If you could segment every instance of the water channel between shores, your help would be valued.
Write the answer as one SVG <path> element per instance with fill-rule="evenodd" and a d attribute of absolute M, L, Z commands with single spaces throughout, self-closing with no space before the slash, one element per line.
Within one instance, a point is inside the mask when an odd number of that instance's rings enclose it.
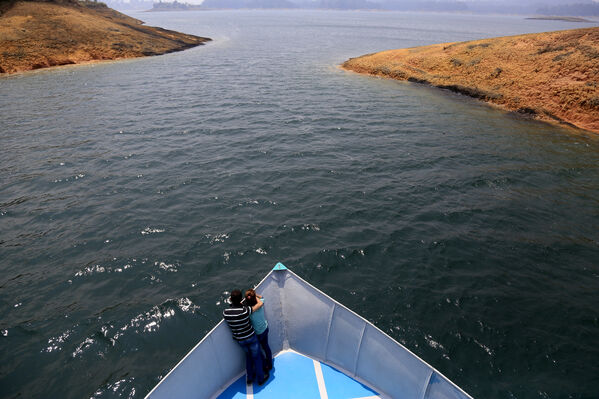
<path fill-rule="evenodd" d="M 410 83 L 388 81 L 341 71 L 337 66 L 350 57 L 387 49 L 590 26 L 562 21 L 526 20 L 520 17 L 375 12 L 281 11 L 213 11 L 209 12 L 132 13 L 147 24 L 213 38 L 209 45 L 163 56 L 45 70 L 0 78 L 0 262 L 0 357 L 0 397 L 141 398 L 219 319 L 229 290 L 255 284 L 280 260 L 302 277 L 377 325 L 476 398 L 589 398 L 599 396 L 599 139 L 581 132 L 514 117 L 466 97 Z"/>

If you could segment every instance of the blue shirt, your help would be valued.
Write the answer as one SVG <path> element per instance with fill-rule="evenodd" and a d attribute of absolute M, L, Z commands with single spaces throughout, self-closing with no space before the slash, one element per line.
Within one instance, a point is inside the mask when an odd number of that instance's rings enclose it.
<path fill-rule="evenodd" d="M 264 313 L 264 305 L 257 310 L 251 313 L 250 318 L 251 322 L 256 334 L 261 334 L 265 331 L 268 326 Z M 261 300 L 263 302 L 266 300 L 262 297 Z"/>

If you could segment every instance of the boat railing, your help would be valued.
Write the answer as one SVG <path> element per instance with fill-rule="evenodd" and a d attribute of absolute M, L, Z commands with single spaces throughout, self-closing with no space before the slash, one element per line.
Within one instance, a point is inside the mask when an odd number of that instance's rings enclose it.
<path fill-rule="evenodd" d="M 428 364 L 368 321 L 322 292 L 279 264 L 262 281 L 255 289 L 265 297 L 265 314 L 269 324 L 269 343 L 273 354 L 290 349 L 325 363 L 352 377 L 377 392 L 384 398 L 437 399 L 466 399 L 471 397 Z M 154 399 L 161 398 L 216 397 L 245 372 L 244 353 L 233 340 L 227 325 L 221 321 L 206 337 L 195 346 L 146 397 Z"/>

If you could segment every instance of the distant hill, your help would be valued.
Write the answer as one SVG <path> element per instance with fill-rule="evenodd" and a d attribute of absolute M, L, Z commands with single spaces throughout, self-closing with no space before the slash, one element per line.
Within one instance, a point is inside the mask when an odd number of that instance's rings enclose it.
<path fill-rule="evenodd" d="M 599 27 L 514 36 L 455 43 L 449 43 L 406 49 L 385 51 L 347 60 L 342 67 L 357 72 L 395 79 L 423 83 L 457 92 L 495 104 L 507 110 L 544 120 L 562 122 L 599 133 Z"/>
<path fill-rule="evenodd" d="M 1 0 L 0 5 L 0 73 L 10 73 L 60 65 L 156 55 L 182 50 L 202 44 L 210 39 L 154 27 L 145 26 L 142 22 L 109 8 L 103 3 L 92 1 L 60 0 L 42 1 L 21 1 Z"/>
<path fill-rule="evenodd" d="M 204 0 L 201 6 L 202 9 L 278 9 L 276 8 L 282 9 L 297 8 L 297 5 L 287 0 Z"/>
<path fill-rule="evenodd" d="M 384 8 L 382 4 L 366 0 L 319 0 L 316 4 L 316 8 L 331 9 L 348 9 L 352 10 L 367 9 L 371 9 L 371 10 Z"/>
<path fill-rule="evenodd" d="M 542 7 L 537 9 L 537 13 L 543 15 L 577 16 L 599 16 L 599 3 L 579 3 L 577 4 L 568 4 L 552 6 L 548 6 Z"/>
<path fill-rule="evenodd" d="M 205 0 L 200 7 L 206 9 L 218 9 L 263 8 L 277 8 L 324 9 L 357 10 L 372 10 L 379 9 L 383 10 L 424 11 L 458 11 L 467 9 L 464 3 L 450 0 L 432 1 L 407 0 L 403 1 L 391 0 Z"/>
<path fill-rule="evenodd" d="M 403 11 L 496 13 L 529 15 L 534 14 L 572 16 L 588 16 L 597 15 L 599 8 L 599 4 L 589 0 L 575 0 L 577 4 L 564 4 L 563 0 L 537 0 L 533 1 L 507 0 L 498 1 L 494 0 L 205 0 L 201 5 L 195 4 L 188 4 L 183 1 L 160 0 L 153 5 L 152 11 L 161 11 L 211 9 L 273 8 L 364 10 L 394 10 Z M 141 4 L 142 0 L 110 0 L 104 0 L 116 8 L 124 9 L 134 2 Z"/>
<path fill-rule="evenodd" d="M 153 5 L 153 0 L 102 0 L 104 2 L 110 7 L 116 10 L 121 11 L 130 11 L 134 10 L 139 11 L 143 11 L 152 9 Z"/>
<path fill-rule="evenodd" d="M 163 2 L 161 1 L 157 3 L 153 3 L 153 7 L 149 11 L 176 11 L 195 10 L 203 8 L 199 5 L 194 5 L 176 1 L 171 2 Z"/>
<path fill-rule="evenodd" d="M 447 1 L 411 0 L 406 0 L 402 1 L 394 0 L 382 0 L 380 4 L 382 9 L 405 11 L 421 11 L 444 12 L 448 12 L 465 11 L 469 9 L 469 5 L 462 1 L 453 1 L 445 0 Z"/>

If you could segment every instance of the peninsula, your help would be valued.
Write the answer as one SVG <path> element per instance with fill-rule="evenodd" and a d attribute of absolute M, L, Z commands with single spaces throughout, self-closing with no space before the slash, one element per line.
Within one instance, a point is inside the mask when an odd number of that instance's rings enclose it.
<path fill-rule="evenodd" d="M 420 47 L 385 51 L 350 59 L 342 65 L 344 69 L 377 76 L 426 84 L 464 94 L 496 105 L 508 110 L 543 120 L 569 124 L 599 134 L 599 27 L 590 28 L 513 36 L 464 42 L 438 44 Z"/>
<path fill-rule="evenodd" d="M 108 60 L 156 55 L 182 50 L 203 44 L 210 39 L 154 27 L 144 26 L 143 22 L 120 13 L 99 2 L 70 0 L 54 0 L 50 1 L 0 1 L 0 75 L 60 65 L 84 63 L 93 61 Z"/>

